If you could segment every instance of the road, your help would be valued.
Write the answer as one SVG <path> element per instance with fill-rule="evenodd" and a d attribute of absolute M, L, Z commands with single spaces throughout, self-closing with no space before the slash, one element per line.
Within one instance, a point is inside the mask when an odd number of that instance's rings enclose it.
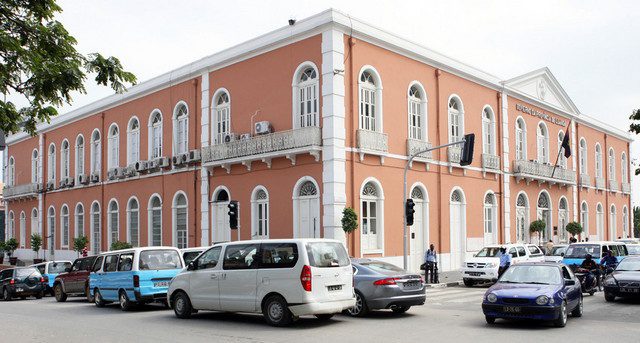
<path fill-rule="evenodd" d="M 454 340 L 460 342 L 495 342 L 497 338 L 501 341 L 528 342 L 540 342 L 548 339 L 581 342 L 604 339 L 611 342 L 638 342 L 640 338 L 640 301 L 630 301 L 618 300 L 614 303 L 606 303 L 601 292 L 593 296 L 585 296 L 585 312 L 583 318 L 570 318 L 565 329 L 538 323 L 497 321 L 495 325 L 486 325 L 479 305 L 487 287 L 452 287 L 440 289 L 429 289 L 425 306 L 413 308 L 405 315 L 396 315 L 388 311 L 380 311 L 363 318 L 352 318 L 340 315 L 328 322 L 321 322 L 311 318 L 303 318 L 291 328 L 276 328 L 266 325 L 261 316 L 223 313 L 201 312 L 188 320 L 176 319 L 172 311 L 153 305 L 146 306 L 130 312 L 122 312 L 115 304 L 104 308 L 98 308 L 80 298 L 71 298 L 65 303 L 58 303 L 51 296 L 40 300 L 16 300 L 9 302 L 0 302 L 0 316 L 3 326 L 0 342 L 124 342 L 173 342 L 177 341 L 204 342 L 410 342 Z"/>

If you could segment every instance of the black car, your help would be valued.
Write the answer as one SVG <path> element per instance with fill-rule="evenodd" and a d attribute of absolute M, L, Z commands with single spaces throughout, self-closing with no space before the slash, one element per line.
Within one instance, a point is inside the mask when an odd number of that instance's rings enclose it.
<path fill-rule="evenodd" d="M 633 297 L 640 298 L 640 257 L 627 257 L 621 261 L 613 272 L 604 281 L 605 300 L 610 302 L 615 300 L 616 297 Z"/>
<path fill-rule="evenodd" d="M 0 273 L 0 288 L 2 292 L 2 297 L 4 301 L 9 301 L 17 297 L 24 299 L 29 296 L 33 296 L 40 300 L 43 297 L 47 281 L 35 267 L 25 267 L 23 268 L 15 268 L 2 270 Z"/>

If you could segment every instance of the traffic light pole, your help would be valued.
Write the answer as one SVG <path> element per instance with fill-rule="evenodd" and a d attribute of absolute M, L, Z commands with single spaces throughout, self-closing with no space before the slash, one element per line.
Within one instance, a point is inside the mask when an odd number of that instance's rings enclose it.
<path fill-rule="evenodd" d="M 467 141 L 463 138 L 462 140 L 433 147 L 419 151 L 411 155 L 406 163 L 404 170 L 403 200 L 403 225 L 404 223 L 403 232 L 403 266 L 405 270 L 408 270 L 408 241 L 407 218 L 405 207 L 407 199 L 407 173 L 409 168 L 413 161 L 418 155 L 451 146 L 463 144 Z"/>

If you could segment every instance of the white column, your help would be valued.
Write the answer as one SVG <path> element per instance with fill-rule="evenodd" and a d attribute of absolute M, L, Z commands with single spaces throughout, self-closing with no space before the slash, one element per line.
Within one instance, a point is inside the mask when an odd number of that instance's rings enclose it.
<path fill-rule="evenodd" d="M 322 34 L 322 111 L 323 126 L 322 130 L 323 146 L 322 154 L 323 164 L 323 215 L 324 237 L 340 240 L 346 244 L 346 238 L 341 224 L 342 212 L 346 205 L 345 119 L 345 105 L 344 101 L 345 91 L 344 68 L 344 38 L 341 32 L 331 29 Z"/>
<path fill-rule="evenodd" d="M 576 142 L 577 135 L 576 134 L 576 125 L 575 121 L 571 121 L 571 147 L 570 147 L 573 158 L 572 159 L 572 167 L 575 174 L 577 175 L 577 162 L 578 154 Z M 578 189 L 577 184 L 578 180 L 576 178 L 576 184 L 572 185 L 573 203 L 573 212 L 572 221 L 578 221 L 578 201 L 577 197 L 578 193 Z"/>
<path fill-rule="evenodd" d="M 504 214 L 503 222 L 505 243 L 511 242 L 510 229 L 511 224 L 510 221 L 510 166 L 509 143 L 509 134 L 510 130 L 508 116 L 508 97 L 504 89 L 501 95 L 502 109 L 502 143 L 503 159 L 502 163 L 503 171 L 503 190 L 504 206 L 503 210 Z"/>
<path fill-rule="evenodd" d="M 41 134 L 39 134 L 39 141 L 38 166 L 39 170 L 37 171 L 38 175 L 37 182 L 42 184 L 44 177 L 43 170 L 44 172 L 43 162 L 44 136 Z M 43 197 L 43 193 L 38 193 L 38 227 L 39 233 L 42 237 L 44 236 L 43 219 L 43 210 L 44 206 Z M 86 140 L 85 142 L 85 147 L 88 147 Z"/>
<path fill-rule="evenodd" d="M 201 220 L 200 224 L 201 228 L 201 246 L 210 246 L 212 239 L 209 234 L 209 181 L 209 175 L 206 167 L 202 167 L 200 171 L 201 183 L 201 199 L 200 204 L 201 216 Z M 200 147 L 205 147 L 209 145 L 209 116 L 210 112 L 209 103 L 209 74 L 207 70 L 201 76 L 201 142 Z"/>
<path fill-rule="evenodd" d="M 7 185 L 7 171 L 9 151 L 9 146 L 7 143 L 6 149 L 2 152 L 3 156 L 2 157 L 2 165 L 0 165 L 2 172 L 2 180 L 4 185 Z M 4 213 L 5 217 L 5 230 L 4 235 L 5 233 L 4 241 L 7 241 L 9 234 L 8 235 L 9 229 L 9 216 L 8 218 L 9 210 L 9 202 L 5 201 L 5 209 Z"/>

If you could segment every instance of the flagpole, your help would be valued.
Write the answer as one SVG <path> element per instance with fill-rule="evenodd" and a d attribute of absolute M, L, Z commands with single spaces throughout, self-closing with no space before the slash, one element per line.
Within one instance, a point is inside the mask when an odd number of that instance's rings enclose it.
<path fill-rule="evenodd" d="M 553 178 L 556 170 L 560 155 L 561 155 L 562 151 L 561 147 L 559 147 L 558 152 L 557 158 L 552 171 L 551 178 Z M 571 119 L 565 131 L 565 136 L 569 134 L 569 132 L 573 119 Z M 566 137 L 563 137 L 563 142 L 565 138 Z"/>

